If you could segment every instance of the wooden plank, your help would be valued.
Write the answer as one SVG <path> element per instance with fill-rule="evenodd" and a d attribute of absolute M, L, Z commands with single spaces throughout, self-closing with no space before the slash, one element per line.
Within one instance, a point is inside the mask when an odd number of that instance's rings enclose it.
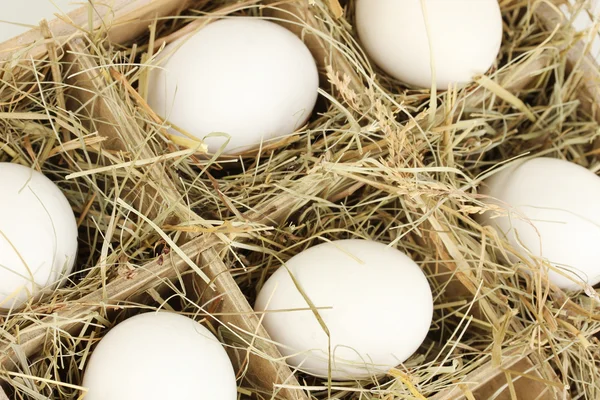
<path fill-rule="evenodd" d="M 90 4 L 79 8 L 63 16 L 49 21 L 50 30 L 59 45 L 63 45 L 75 36 L 80 36 L 93 29 L 103 28 L 109 32 L 109 39 L 116 43 L 122 43 L 131 40 L 144 32 L 156 17 L 172 14 L 193 4 L 193 0 L 113 0 L 109 1 L 89 0 Z M 47 54 L 46 41 L 40 29 L 35 28 L 0 44 L 0 62 L 15 59 L 42 58 Z"/>
<path fill-rule="evenodd" d="M 462 379 L 460 383 L 434 395 L 430 400 L 468 400 L 470 395 L 477 400 L 481 400 L 493 398 L 497 400 L 513 400 L 507 377 L 508 375 L 517 399 L 522 400 L 565 400 L 570 398 L 559 390 L 561 385 L 552 368 L 546 363 L 533 363 L 531 355 L 508 352 L 503 355 L 501 366 L 496 366 L 490 361 L 477 368 Z M 555 386 L 548 384 L 544 381 L 552 382 Z"/>
<path fill-rule="evenodd" d="M 265 8 L 264 13 L 268 17 L 276 19 L 278 23 L 290 30 L 302 39 L 311 52 L 320 70 L 322 84 L 327 81 L 326 69 L 330 67 L 333 71 L 343 77 L 347 77 L 350 81 L 349 87 L 354 89 L 359 93 L 357 89 L 363 86 L 362 80 L 355 68 L 346 58 L 332 56 L 334 52 L 338 51 L 329 43 L 321 37 L 312 31 L 322 32 L 326 26 L 323 22 L 318 19 L 315 14 L 316 6 L 312 5 L 310 1 L 296 0 L 267 0 L 263 2 L 271 7 Z"/>

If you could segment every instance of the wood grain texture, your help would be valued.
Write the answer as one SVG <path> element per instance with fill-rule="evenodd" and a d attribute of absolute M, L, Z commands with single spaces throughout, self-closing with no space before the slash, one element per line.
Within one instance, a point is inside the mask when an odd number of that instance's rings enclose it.
<path fill-rule="evenodd" d="M 559 390 L 560 383 L 551 368 L 545 363 L 534 363 L 535 356 L 528 354 L 519 354 L 508 351 L 503 356 L 501 365 L 495 367 L 491 361 L 479 367 L 469 374 L 459 383 L 434 395 L 430 400 L 466 400 L 471 396 L 477 400 L 486 400 L 492 398 L 499 400 L 513 400 L 509 380 L 516 395 L 516 399 L 523 400 L 548 400 L 569 399 L 568 395 Z M 544 380 L 556 383 L 556 387 L 546 384 L 539 380 Z"/>
<path fill-rule="evenodd" d="M 347 77 L 350 81 L 349 87 L 354 89 L 359 93 L 358 89 L 364 86 L 362 79 L 350 62 L 345 57 L 334 57 L 333 54 L 337 50 L 329 43 L 312 31 L 323 32 L 325 26 L 315 15 L 315 7 L 310 5 L 310 1 L 294 0 L 268 0 L 263 3 L 273 6 L 264 9 L 265 16 L 277 19 L 278 23 L 295 33 L 298 37 L 302 39 L 311 52 L 319 68 L 322 83 L 327 83 L 326 68 L 330 68 L 336 73 L 343 77 Z"/>
<path fill-rule="evenodd" d="M 89 4 L 48 22 L 51 33 L 59 45 L 63 45 L 75 37 L 84 35 L 93 29 L 102 28 L 109 32 L 109 39 L 117 43 L 127 42 L 144 32 L 155 18 L 171 14 L 192 4 L 193 0 L 88 0 Z M 44 57 L 47 51 L 46 41 L 40 29 L 35 28 L 0 44 L 0 62 L 9 60 L 33 58 L 38 59 Z"/>

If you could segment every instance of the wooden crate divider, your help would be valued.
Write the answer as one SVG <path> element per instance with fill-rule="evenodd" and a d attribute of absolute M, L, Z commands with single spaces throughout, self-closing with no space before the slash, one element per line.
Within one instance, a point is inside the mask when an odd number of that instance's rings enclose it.
<path fill-rule="evenodd" d="M 556 400 L 561 399 L 565 400 L 570 398 L 566 393 L 562 393 L 564 389 L 550 366 L 545 362 L 537 363 L 535 353 L 521 354 L 512 351 L 505 351 L 500 365 L 496 365 L 491 361 L 480 366 L 465 377 L 462 382 L 457 385 L 436 394 L 430 400 L 467 400 L 471 398 L 481 400 L 493 398 L 497 400 L 513 400 L 512 390 L 518 400 Z"/>
<path fill-rule="evenodd" d="M 138 36 L 146 31 L 155 18 L 176 13 L 180 10 L 196 4 L 200 0 L 118 0 L 108 1 L 89 0 L 89 4 L 81 7 L 69 13 L 65 16 L 47 21 L 54 38 L 60 45 L 64 45 L 74 37 L 81 36 L 85 33 L 100 28 L 108 29 L 109 38 L 116 43 L 126 42 Z M 0 61 L 12 61 L 16 58 L 25 59 L 39 59 L 45 56 L 47 52 L 46 40 L 40 29 L 35 28 L 0 44 Z"/>

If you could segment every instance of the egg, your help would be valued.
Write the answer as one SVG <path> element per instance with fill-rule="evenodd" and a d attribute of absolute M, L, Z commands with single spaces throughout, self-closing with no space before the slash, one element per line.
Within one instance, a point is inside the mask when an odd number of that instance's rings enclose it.
<path fill-rule="evenodd" d="M 29 30 L 38 27 L 42 19 L 51 20 L 56 18 L 55 14 L 63 14 L 69 12 L 83 4 L 77 0 L 18 0 L 16 1 L 4 1 L 2 5 L 2 11 L 0 14 L 0 43 L 4 42 Z"/>
<path fill-rule="evenodd" d="M 317 99 L 318 91 L 318 71 L 311 53 L 301 40 L 288 30 L 276 24 L 262 19 L 246 17 L 236 17 L 211 23 L 194 34 L 167 46 L 158 61 L 159 67 L 153 68 L 148 79 L 148 103 L 156 113 L 165 118 L 175 126 L 205 141 L 210 153 L 215 153 L 225 146 L 224 154 L 233 154 L 257 147 L 261 142 L 291 134 L 305 123 L 311 114 Z M 223 133 L 230 136 L 229 143 Z"/>
<path fill-rule="evenodd" d="M 302 251 L 274 272 L 261 289 L 255 302 L 255 311 L 262 314 L 265 328 L 291 366 L 315 376 L 327 377 L 330 359 L 332 379 L 361 379 L 383 374 L 407 359 L 417 350 L 427 335 L 432 320 L 433 304 L 431 289 L 423 272 L 407 255 L 384 244 L 368 240 L 350 239 L 323 243 Z M 329 336 L 310 308 L 312 302 L 329 332 Z"/>
<path fill-rule="evenodd" d="M 583 167 L 567 161 L 543 157 L 525 161 L 521 160 L 513 162 L 504 169 L 488 178 L 484 183 L 482 194 L 490 196 L 486 202 L 500 208 L 501 212 L 489 211 L 482 215 L 480 222 L 494 227 L 525 260 L 532 260 L 537 256 L 555 267 L 548 271 L 549 280 L 562 289 L 571 290 L 583 289 L 585 284 L 594 285 L 600 281 L 600 198 L 600 177 Z"/>
<path fill-rule="evenodd" d="M 439 89 L 447 89 L 450 84 L 464 85 L 470 82 L 476 74 L 485 74 L 494 63 L 499 51 L 502 39 L 502 18 L 497 0 L 356 0 L 355 25 L 362 46 L 367 54 L 380 68 L 393 77 L 409 85 L 428 89 L 434 80 Z M 433 63 L 435 74 L 431 74 Z"/>
<path fill-rule="evenodd" d="M 72 271 L 76 257 L 78 236 L 76 220 L 67 198 L 52 181 L 39 172 L 21 165 L 9 163 L 0 163 L 0 242 L 0 308 L 8 308 L 20 306 L 31 298 L 40 295 L 43 290 L 64 282 L 66 276 Z"/>
<path fill-rule="evenodd" d="M 141 400 L 196 399 L 237 400 L 236 375 L 226 352 L 221 344 L 209 330 L 191 318 L 170 312 L 151 312 L 134 316 L 116 325 L 104 336 L 93 351 L 85 369 L 82 386 L 87 389 L 86 400 Z"/>

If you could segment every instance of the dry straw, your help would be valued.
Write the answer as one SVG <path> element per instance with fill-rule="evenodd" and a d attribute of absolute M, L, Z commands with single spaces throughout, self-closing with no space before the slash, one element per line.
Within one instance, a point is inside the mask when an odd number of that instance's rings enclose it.
<path fill-rule="evenodd" d="M 149 19 L 150 31 L 125 44 L 110 43 L 100 31 L 75 35 L 64 48 L 47 41 L 48 55 L 37 61 L 24 57 L 0 71 L 0 160 L 21 163 L 43 171 L 63 188 L 75 211 L 80 225 L 79 268 L 67 286 L 49 293 L 42 301 L 0 316 L 0 376 L 10 399 L 78 399 L 82 374 L 93 347 L 111 325 L 136 312 L 165 309 L 200 318 L 231 348 L 238 365 L 241 398 L 352 399 L 600 399 L 599 341 L 600 317 L 596 293 L 565 293 L 547 283 L 537 266 L 523 259 L 514 266 L 502 263 L 502 254 L 516 252 L 491 229 L 478 225 L 472 217 L 483 209 L 477 186 L 494 168 L 515 157 L 553 156 L 570 160 L 598 171 L 596 141 L 600 131 L 592 107 L 582 107 L 579 95 L 587 85 L 582 67 L 568 50 L 581 43 L 568 25 L 554 26 L 539 11 L 556 10 L 549 1 L 501 0 L 504 22 L 503 44 L 496 68 L 467 87 L 435 92 L 408 89 L 370 65 L 352 30 L 352 1 L 270 2 L 246 1 L 196 1 L 178 17 Z M 236 325 L 244 298 L 236 298 L 232 277 L 250 303 L 269 274 L 297 252 L 323 241 L 351 237 L 376 239 L 407 252 L 427 273 L 434 291 L 435 313 L 430 334 L 416 355 L 378 381 L 332 383 L 300 374 L 286 380 L 288 369 L 259 330 Z M 321 100 L 309 124 L 291 136 L 243 155 L 216 160 L 203 154 L 201 143 L 191 140 L 170 141 L 163 121 L 145 105 L 145 80 L 153 55 L 161 51 L 163 44 L 218 17 L 249 14 L 282 22 L 304 35 L 322 68 Z M 263 368 L 275 368 L 278 382 L 260 382 Z M 357 325 L 369 317 L 357 315 Z"/>

